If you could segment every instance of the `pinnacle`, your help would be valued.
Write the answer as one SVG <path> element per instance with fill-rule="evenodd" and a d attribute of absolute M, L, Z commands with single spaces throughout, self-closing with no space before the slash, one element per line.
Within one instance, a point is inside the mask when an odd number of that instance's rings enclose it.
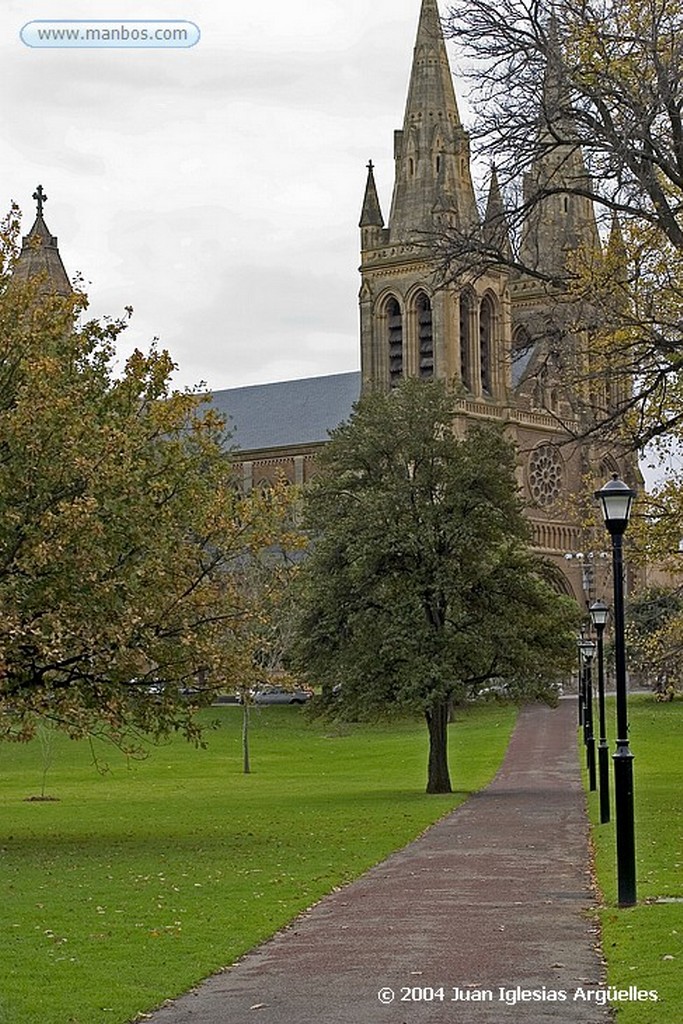
<path fill-rule="evenodd" d="M 361 228 L 370 226 L 383 227 L 384 223 L 374 178 L 372 160 L 367 164 L 368 174 L 360 221 L 359 225 Z"/>

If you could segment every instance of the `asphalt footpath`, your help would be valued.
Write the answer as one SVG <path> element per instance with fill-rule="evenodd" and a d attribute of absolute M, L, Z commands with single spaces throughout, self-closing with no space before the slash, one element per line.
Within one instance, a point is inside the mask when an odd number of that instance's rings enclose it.
<path fill-rule="evenodd" d="M 575 701 L 563 700 L 556 710 L 535 706 L 522 709 L 502 767 L 493 782 L 417 839 L 348 886 L 331 894 L 277 935 L 195 989 L 145 1018 L 155 1024 L 544 1024 L 548 1021 L 570 1024 L 605 1024 L 612 1019 L 606 1004 L 598 932 L 589 912 L 593 904 L 587 822 L 577 754 Z"/>

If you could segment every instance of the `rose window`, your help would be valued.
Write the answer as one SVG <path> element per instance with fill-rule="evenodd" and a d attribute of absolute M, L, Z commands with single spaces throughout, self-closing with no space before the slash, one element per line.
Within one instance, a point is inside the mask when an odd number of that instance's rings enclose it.
<path fill-rule="evenodd" d="M 561 495 L 564 475 L 564 468 L 562 460 L 557 450 L 553 446 L 546 444 L 536 449 L 530 456 L 528 476 L 531 494 L 534 500 L 539 506 L 547 508 L 555 504 Z"/>

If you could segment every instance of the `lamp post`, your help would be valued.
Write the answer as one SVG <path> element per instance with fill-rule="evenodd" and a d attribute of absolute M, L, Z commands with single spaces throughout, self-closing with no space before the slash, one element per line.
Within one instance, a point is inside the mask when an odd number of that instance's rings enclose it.
<path fill-rule="evenodd" d="M 608 759 L 608 747 L 606 739 L 605 712 L 603 635 L 609 614 L 607 605 L 602 600 L 597 600 L 590 607 L 590 616 L 597 635 L 599 731 L 598 754 L 599 789 L 600 799 L 600 820 L 602 824 L 610 821 L 610 805 Z"/>
<path fill-rule="evenodd" d="M 588 721 L 586 705 L 586 684 L 585 657 L 581 646 L 587 641 L 582 627 L 581 632 L 577 641 L 577 646 L 579 658 L 578 693 L 579 699 L 579 724 L 582 729 L 584 746 L 587 746 L 588 728 Z"/>
<path fill-rule="evenodd" d="M 584 677 L 583 660 L 581 656 L 580 646 L 581 638 L 576 642 L 579 649 L 579 658 L 578 662 L 579 666 L 578 677 L 578 722 L 579 728 L 583 728 L 584 732 L 584 743 L 585 741 L 584 704 Z"/>
<path fill-rule="evenodd" d="M 623 535 L 627 527 L 635 492 L 614 474 L 612 479 L 594 494 L 600 501 L 606 528 L 611 536 L 613 560 L 614 600 L 615 673 L 617 709 L 617 729 L 616 750 L 614 756 L 618 898 L 619 906 L 633 906 L 636 902 L 635 845 L 633 790 L 633 756 L 628 744 L 628 730 L 624 620 L 623 554 Z"/>
<path fill-rule="evenodd" d="M 582 638 L 579 642 L 579 648 L 581 655 L 583 667 L 583 689 L 585 698 L 584 711 L 585 738 L 587 765 L 589 777 L 589 791 L 595 791 L 597 787 L 596 782 L 595 746 L 593 722 L 592 677 L 592 660 L 595 653 L 595 644 L 592 640 Z"/>
<path fill-rule="evenodd" d="M 598 561 L 609 557 L 606 551 L 570 551 L 564 553 L 564 559 L 568 561 L 576 560 L 580 563 L 582 572 L 582 587 L 587 608 L 589 607 L 595 586 L 595 566 Z M 585 695 L 583 689 L 584 674 L 582 662 L 579 658 L 578 693 L 578 727 L 584 727 L 584 742 L 586 733 L 584 718 Z"/>

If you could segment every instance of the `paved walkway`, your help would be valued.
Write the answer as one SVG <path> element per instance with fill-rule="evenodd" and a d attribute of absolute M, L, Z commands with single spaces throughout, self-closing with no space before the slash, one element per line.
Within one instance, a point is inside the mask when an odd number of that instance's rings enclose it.
<path fill-rule="evenodd" d="M 602 979 L 597 931 L 585 911 L 592 905 L 586 821 L 576 747 L 576 701 L 563 700 L 557 710 L 537 707 L 523 709 L 502 767 L 494 782 L 416 840 L 349 886 L 329 896 L 271 940 L 228 969 L 148 1018 L 154 1024 L 521 1024 L 544 1024 L 549 1021 L 571 1024 L 607 1024 L 610 1012 L 594 1000 Z M 531 992 L 526 1002 L 520 989 Z"/>

